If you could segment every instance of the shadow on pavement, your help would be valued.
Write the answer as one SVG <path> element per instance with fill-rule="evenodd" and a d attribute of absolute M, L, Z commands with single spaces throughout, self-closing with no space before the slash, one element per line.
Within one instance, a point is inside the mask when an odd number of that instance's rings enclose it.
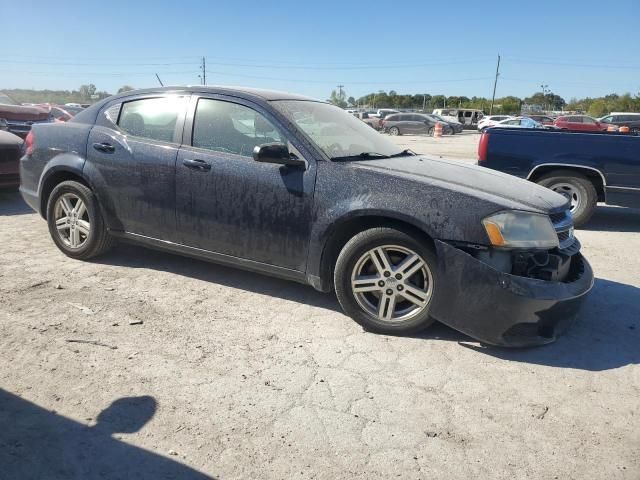
<path fill-rule="evenodd" d="M 194 259 L 171 253 L 158 251 L 135 245 L 124 243 L 120 243 L 108 254 L 91 261 L 98 263 L 121 266 L 131 268 L 141 268 L 162 271 L 243 290 L 293 301 L 338 312 L 342 312 L 335 295 L 318 292 L 309 286 L 260 274 L 224 266 L 202 260 Z"/>
<path fill-rule="evenodd" d="M 597 279 L 593 290 L 584 304 L 578 317 L 565 334 L 554 343 L 543 347 L 516 350 L 486 346 L 462 344 L 466 347 L 500 359 L 564 368 L 569 368 L 592 371 L 602 371 L 631 365 L 640 364 L 640 288 L 603 279 Z"/>
<path fill-rule="evenodd" d="M 23 200 L 20 194 L 17 190 L 4 190 L 0 189 L 0 216 L 5 216 L 29 214 L 34 213 L 34 212 Z"/>
<path fill-rule="evenodd" d="M 603 279 L 597 279 L 593 290 L 585 302 L 577 319 L 554 344 L 528 349 L 507 349 L 488 346 L 476 346 L 473 339 L 439 323 L 412 337 L 428 340 L 438 340 L 458 342 L 467 347 L 501 359 L 560 367 L 597 371 L 617 368 L 631 364 L 640 364 L 640 288 Z M 255 293 L 267 295 L 342 313 L 341 308 L 334 294 L 323 294 L 308 286 L 198 260 L 127 244 L 121 244 L 108 255 L 100 258 L 95 262 L 132 268 L 142 268 L 164 271 Z"/>
<path fill-rule="evenodd" d="M 591 219 L 582 229 L 589 231 L 633 232 L 640 232 L 640 209 L 609 206 L 600 205 L 596 209 L 595 213 Z"/>
<path fill-rule="evenodd" d="M 0 477 L 10 479 L 92 479 L 96 478 L 113 479 L 135 478 L 140 479 L 208 479 L 212 478 L 175 461 L 152 452 L 128 444 L 111 437 L 115 433 L 133 433 L 141 429 L 154 415 L 157 402 L 150 396 L 120 398 L 98 415 L 96 426 L 89 427 L 42 408 L 0 388 Z"/>

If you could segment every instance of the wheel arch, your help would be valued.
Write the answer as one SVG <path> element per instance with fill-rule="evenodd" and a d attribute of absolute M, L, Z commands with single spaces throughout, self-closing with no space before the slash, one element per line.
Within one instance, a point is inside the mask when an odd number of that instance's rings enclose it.
<path fill-rule="evenodd" d="M 47 216 L 47 205 L 51 194 L 54 188 L 59 184 L 65 181 L 76 181 L 86 186 L 92 190 L 93 189 L 89 181 L 83 176 L 81 171 L 69 166 L 56 166 L 58 167 L 53 167 L 46 171 L 42 178 L 39 190 L 40 204 L 40 213 L 45 220 Z"/>
<path fill-rule="evenodd" d="M 394 228 L 411 233 L 422 239 L 435 251 L 434 238 L 422 227 L 406 219 L 384 213 L 366 212 L 361 212 L 357 214 L 343 217 L 337 220 L 331 225 L 326 234 L 318 264 L 310 270 L 317 272 L 319 279 L 319 285 L 313 285 L 325 292 L 333 289 L 333 274 L 336 261 L 343 247 L 353 236 L 362 231 L 377 227 L 383 227 Z"/>
<path fill-rule="evenodd" d="M 536 183 L 542 177 L 553 172 L 575 172 L 581 174 L 590 180 L 596 190 L 598 197 L 598 201 L 604 202 L 606 199 L 606 179 L 602 171 L 594 167 L 579 165 L 552 163 L 546 163 L 535 166 L 526 178 L 529 180 Z"/>

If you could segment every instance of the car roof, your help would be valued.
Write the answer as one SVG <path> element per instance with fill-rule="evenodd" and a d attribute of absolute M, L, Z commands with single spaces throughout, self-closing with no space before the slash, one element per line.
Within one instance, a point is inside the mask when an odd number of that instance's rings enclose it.
<path fill-rule="evenodd" d="M 213 94 L 217 93 L 226 94 L 257 97 L 263 100 L 269 101 L 280 100 L 300 100 L 320 102 L 319 100 L 304 96 L 281 91 L 243 87 L 225 86 L 168 86 L 164 87 L 141 89 L 124 92 L 111 98 L 126 97 L 139 94 L 145 94 L 177 92 L 208 93 Z"/>

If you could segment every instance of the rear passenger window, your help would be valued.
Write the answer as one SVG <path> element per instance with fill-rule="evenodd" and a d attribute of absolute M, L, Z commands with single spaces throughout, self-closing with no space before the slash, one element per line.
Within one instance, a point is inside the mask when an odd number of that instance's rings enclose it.
<path fill-rule="evenodd" d="M 173 142 L 175 136 L 178 119 L 182 116 L 185 108 L 185 97 L 162 97 L 137 100 L 123 103 L 121 109 L 118 121 L 118 125 L 121 130 L 131 135 L 166 142 Z"/>
<path fill-rule="evenodd" d="M 254 147 L 262 144 L 278 142 L 285 143 L 285 139 L 271 122 L 262 115 L 249 107 L 225 101 L 209 99 L 200 99 L 197 106 L 193 129 L 192 146 L 215 151 L 251 157 Z"/>

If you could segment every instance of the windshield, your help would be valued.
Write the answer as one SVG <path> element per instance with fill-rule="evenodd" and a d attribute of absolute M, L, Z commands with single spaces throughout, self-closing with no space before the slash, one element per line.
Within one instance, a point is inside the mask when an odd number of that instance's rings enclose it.
<path fill-rule="evenodd" d="M 302 131 L 331 159 L 358 158 L 368 159 L 373 157 L 380 158 L 400 155 L 405 151 L 380 134 L 365 123 L 336 106 L 320 102 L 292 100 L 280 100 L 271 103 Z"/>
<path fill-rule="evenodd" d="M 8 96 L 6 94 L 0 93 L 0 104 L 9 105 L 20 105 Z"/>

